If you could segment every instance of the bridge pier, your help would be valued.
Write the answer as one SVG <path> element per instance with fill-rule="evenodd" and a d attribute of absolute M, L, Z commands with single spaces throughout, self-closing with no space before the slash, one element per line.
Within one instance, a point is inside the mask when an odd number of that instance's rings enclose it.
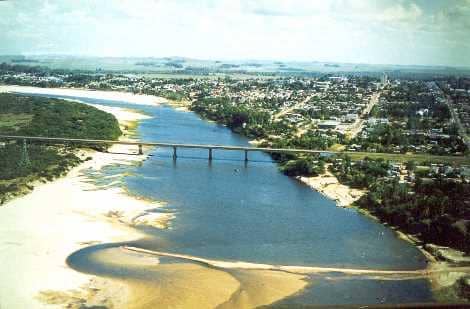
<path fill-rule="evenodd" d="M 101 150 L 106 152 L 108 147 L 116 144 L 137 146 L 139 155 L 143 155 L 143 147 L 156 147 L 173 148 L 173 157 L 177 158 L 177 147 L 188 149 L 207 149 L 209 153 L 209 160 L 212 160 L 213 157 L 212 150 L 243 151 L 245 162 L 249 160 L 248 156 L 248 152 L 253 152 L 255 151 L 268 153 L 291 154 L 319 154 L 324 153 L 335 154 L 342 153 L 347 154 L 350 152 L 338 151 L 330 151 L 307 149 L 275 148 L 249 147 L 226 145 L 198 144 L 166 143 L 138 141 L 118 141 L 102 140 L 88 139 L 66 138 L 41 137 L 31 136 L 10 136 L 0 135 L 0 141 L 6 140 L 7 141 L 20 141 L 25 140 L 28 142 L 40 142 L 56 144 L 66 144 L 91 145 L 99 145 Z"/>

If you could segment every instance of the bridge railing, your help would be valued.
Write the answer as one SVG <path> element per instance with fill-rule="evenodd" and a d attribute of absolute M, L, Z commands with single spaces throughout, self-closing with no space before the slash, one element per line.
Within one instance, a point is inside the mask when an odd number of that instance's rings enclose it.
<path fill-rule="evenodd" d="M 16 140 L 33 141 L 55 143 L 71 143 L 97 145 L 95 144 L 104 145 L 112 145 L 116 144 L 125 145 L 136 145 L 139 149 L 139 154 L 143 154 L 142 148 L 143 146 L 152 147 L 158 147 L 173 148 L 173 156 L 177 158 L 177 148 L 208 149 L 208 157 L 211 161 L 213 157 L 212 150 L 245 151 L 245 160 L 248 161 L 248 152 L 252 152 L 256 151 L 260 152 L 284 154 L 301 154 L 340 153 L 336 151 L 301 149 L 277 148 L 255 147 L 250 147 L 226 145 L 198 144 L 172 143 L 136 141 L 109 140 L 87 139 L 66 138 L 44 137 L 22 136 L 10 136 L 0 135 L 0 140 Z"/>

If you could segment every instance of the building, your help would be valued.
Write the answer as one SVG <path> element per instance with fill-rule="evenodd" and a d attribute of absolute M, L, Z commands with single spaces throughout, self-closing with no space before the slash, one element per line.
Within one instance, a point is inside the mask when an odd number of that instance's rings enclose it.
<path fill-rule="evenodd" d="M 327 121 L 323 121 L 318 124 L 318 128 L 321 129 L 336 129 L 336 128 L 340 123 L 340 122 L 333 120 L 325 120 Z"/>

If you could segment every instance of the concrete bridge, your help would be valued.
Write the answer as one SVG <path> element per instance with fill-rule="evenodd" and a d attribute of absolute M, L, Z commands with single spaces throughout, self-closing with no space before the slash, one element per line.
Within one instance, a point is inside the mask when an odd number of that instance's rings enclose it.
<path fill-rule="evenodd" d="M 143 146 L 171 148 L 173 149 L 173 157 L 177 158 L 177 149 L 181 148 L 204 149 L 208 150 L 208 159 L 213 160 L 213 150 L 230 151 L 242 151 L 245 155 L 245 161 L 248 161 L 248 153 L 257 151 L 260 152 L 286 154 L 313 154 L 328 153 L 332 154 L 337 153 L 347 153 L 344 152 L 320 150 L 298 149 L 274 148 L 247 147 L 239 146 L 221 145 L 199 144 L 167 143 L 138 141 L 125 141 L 103 140 L 84 139 L 64 138 L 41 137 L 25 136 L 8 136 L 0 135 L 0 140 L 9 141 L 7 140 L 32 141 L 56 144 L 71 144 L 110 145 L 116 144 L 127 145 L 135 145 L 139 149 L 139 154 L 143 154 Z"/>

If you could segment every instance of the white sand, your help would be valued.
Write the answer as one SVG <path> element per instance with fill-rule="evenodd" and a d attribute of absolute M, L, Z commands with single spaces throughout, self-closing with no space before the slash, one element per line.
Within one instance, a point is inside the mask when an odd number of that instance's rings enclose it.
<path fill-rule="evenodd" d="M 78 291 L 83 287 L 98 286 L 104 290 L 99 293 L 100 300 L 107 299 L 106 304 L 119 304 L 126 295 L 126 286 L 115 284 L 112 280 L 99 278 L 74 271 L 66 265 L 66 258 L 75 251 L 93 244 L 139 239 L 143 236 L 132 227 L 138 225 L 149 225 L 162 228 L 167 227 L 172 215 L 148 212 L 162 205 L 130 197 L 121 187 L 96 188 L 82 172 L 87 171 L 98 171 L 103 167 L 110 164 L 131 164 L 143 160 L 146 156 L 130 156 L 118 154 L 108 154 L 89 151 L 82 154 L 93 158 L 71 171 L 66 177 L 38 186 L 32 193 L 11 201 L 0 208 L 0 308 L 38 308 L 49 307 L 37 296 L 48 291 Z M 132 111 L 107 107 L 101 108 L 113 113 L 121 122 L 135 121 L 147 117 Z M 110 152 L 138 152 L 133 146 L 117 145 L 110 148 Z M 62 301 L 55 299 L 51 303 Z M 40 89 L 33 89 L 37 94 Z M 121 101 L 129 98 L 120 97 Z M 92 290 L 95 297 L 96 291 Z"/>
<path fill-rule="evenodd" d="M 298 179 L 309 186 L 325 196 L 330 199 L 335 201 L 339 207 L 349 207 L 353 203 L 358 200 L 361 196 L 365 194 L 365 190 L 354 189 L 340 183 L 336 177 L 328 171 L 328 166 L 326 166 L 326 170 L 325 174 L 319 176 L 313 177 L 298 177 Z"/>
<path fill-rule="evenodd" d="M 101 99 L 117 101 L 124 101 L 127 103 L 131 103 L 145 105 L 156 105 L 167 102 L 167 100 L 163 98 L 150 95 L 134 94 L 127 92 L 106 91 L 102 91 L 86 89 L 55 88 L 43 88 L 23 86 L 15 86 L 7 85 L 5 86 L 0 86 L 0 92 L 18 92 L 32 94 L 57 95 L 60 96 L 74 96 L 95 99 Z"/>

